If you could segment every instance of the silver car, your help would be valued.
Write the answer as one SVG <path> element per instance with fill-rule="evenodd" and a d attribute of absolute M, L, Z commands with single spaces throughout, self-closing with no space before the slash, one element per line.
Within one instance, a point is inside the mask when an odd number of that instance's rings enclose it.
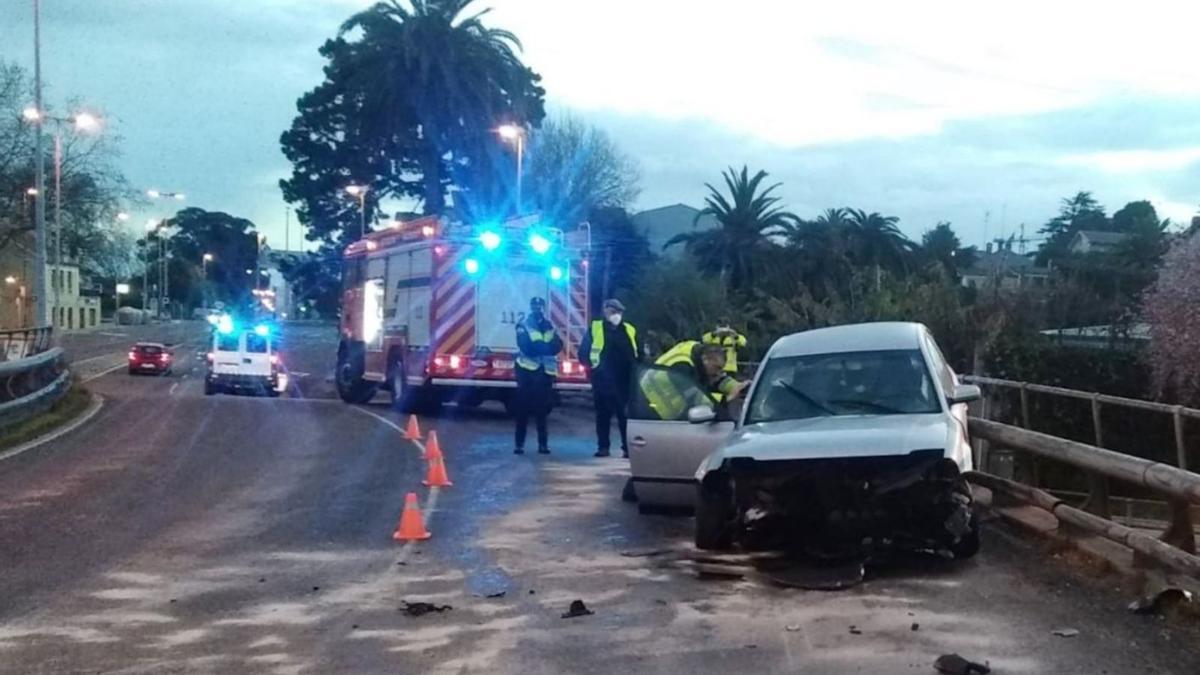
<path fill-rule="evenodd" d="M 640 372 L 630 411 L 632 481 L 641 510 L 695 506 L 697 545 L 702 548 L 725 548 L 737 541 L 750 545 L 784 534 L 825 550 L 843 551 L 869 545 L 897 545 L 945 550 L 964 558 L 978 549 L 978 532 L 970 490 L 961 474 L 973 467 L 966 425 L 966 403 L 981 396 L 978 387 L 960 384 L 925 326 L 913 323 L 872 323 L 820 329 L 786 336 L 773 344 L 755 376 L 744 405 L 736 412 L 714 402 L 696 383 L 674 371 L 669 376 L 691 405 L 686 412 L 663 420 L 643 392 L 649 379 L 666 377 L 659 368 Z"/>

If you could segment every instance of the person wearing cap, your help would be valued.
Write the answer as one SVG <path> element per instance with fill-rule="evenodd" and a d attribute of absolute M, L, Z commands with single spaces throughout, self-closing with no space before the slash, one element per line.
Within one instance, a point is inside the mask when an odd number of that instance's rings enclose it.
<path fill-rule="evenodd" d="M 623 456 L 628 457 L 627 427 L 626 411 L 634 369 L 642 352 L 636 327 L 624 320 L 625 305 L 616 299 L 607 299 L 603 304 L 603 319 L 593 320 L 581 343 L 579 353 L 590 378 L 596 415 L 597 450 L 595 457 L 610 457 L 612 417 L 616 416 Z"/>
<path fill-rule="evenodd" d="M 747 339 L 731 327 L 731 322 L 728 317 L 720 317 L 714 331 L 707 332 L 702 336 L 701 343 L 708 345 L 718 345 L 724 348 L 726 357 L 724 369 L 727 373 L 734 374 L 738 369 L 738 349 L 747 347 Z"/>
<path fill-rule="evenodd" d="M 529 417 L 534 417 L 537 432 L 538 450 L 539 454 L 549 454 L 547 417 L 553 406 L 554 396 L 554 385 L 558 371 L 558 356 L 563 344 L 554 327 L 545 316 L 545 300 L 539 297 L 530 299 L 530 314 L 516 325 L 516 335 L 519 352 L 516 358 L 516 372 L 517 388 L 512 406 L 516 421 L 514 454 L 523 454 Z"/>

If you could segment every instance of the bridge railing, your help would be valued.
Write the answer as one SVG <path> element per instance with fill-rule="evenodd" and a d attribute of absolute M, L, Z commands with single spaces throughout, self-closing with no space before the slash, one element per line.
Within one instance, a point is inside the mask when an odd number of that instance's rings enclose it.
<path fill-rule="evenodd" d="M 985 396 L 980 413 L 970 419 L 972 436 L 981 444 L 978 450 L 980 472 L 971 479 L 1002 494 L 1051 510 L 1062 521 L 1129 546 L 1138 554 L 1150 557 L 1173 568 L 1200 577 L 1200 557 L 1194 556 L 1196 548 L 1191 505 L 1200 503 L 1200 475 L 1189 470 L 1183 423 L 1187 418 L 1200 419 L 1200 410 L 1185 407 L 1037 384 L 965 375 L 962 380 L 990 389 L 1016 390 L 1019 394 L 1019 427 L 990 420 L 992 396 Z M 1067 464 L 1088 473 L 1088 495 L 1083 508 L 1075 508 L 1044 490 L 987 473 L 991 445 L 1020 450 Z M 1104 448 L 1103 413 L 1105 407 L 1139 409 L 1167 415 L 1175 441 L 1175 465 L 1157 462 Z M 1108 483 L 1112 478 L 1161 494 L 1170 506 L 1170 522 L 1161 540 L 1112 521 Z M 1030 395 L 1034 393 L 1090 401 L 1094 445 L 1073 441 L 1031 430 Z"/>

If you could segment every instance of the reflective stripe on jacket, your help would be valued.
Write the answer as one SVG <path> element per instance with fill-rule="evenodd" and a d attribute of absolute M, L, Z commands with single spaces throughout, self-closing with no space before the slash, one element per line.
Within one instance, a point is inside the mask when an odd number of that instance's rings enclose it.
<path fill-rule="evenodd" d="M 537 356 L 526 355 L 522 349 L 516 359 L 516 365 L 524 370 L 536 371 L 540 368 L 549 376 L 556 377 L 558 373 L 558 354 L 552 354 Z M 540 343 L 553 344 L 557 339 L 555 329 L 551 327 L 544 331 L 532 330 L 523 324 L 517 326 L 518 335 L 523 329 L 528 336 L 529 340 L 535 347 Z"/>
<path fill-rule="evenodd" d="M 590 327 L 591 335 L 591 346 L 589 356 L 590 363 L 593 368 L 599 367 L 602 353 L 605 345 L 605 333 L 604 320 L 593 320 Z M 636 360 L 638 352 L 636 337 L 636 327 L 627 322 L 623 322 L 624 327 L 633 348 L 634 357 Z"/>

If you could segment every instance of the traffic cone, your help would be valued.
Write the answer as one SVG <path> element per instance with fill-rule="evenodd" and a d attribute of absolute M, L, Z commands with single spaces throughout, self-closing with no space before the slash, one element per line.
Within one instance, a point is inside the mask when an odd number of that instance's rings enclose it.
<path fill-rule="evenodd" d="M 421 437 L 418 421 L 416 415 L 410 415 L 404 434 L 405 439 L 410 440 L 419 440 Z"/>
<path fill-rule="evenodd" d="M 438 459 L 442 459 L 443 455 L 437 438 L 436 431 L 431 430 L 428 434 L 424 459 L 429 460 Z"/>
<path fill-rule="evenodd" d="M 411 492 L 406 495 L 404 506 L 398 526 L 393 535 L 394 541 L 409 541 L 424 540 L 430 538 L 431 534 L 425 527 L 419 507 L 417 493 Z"/>
<path fill-rule="evenodd" d="M 447 487 L 452 486 L 446 471 L 443 457 L 437 456 L 429 460 L 429 465 L 426 478 L 422 484 L 429 487 Z"/>

